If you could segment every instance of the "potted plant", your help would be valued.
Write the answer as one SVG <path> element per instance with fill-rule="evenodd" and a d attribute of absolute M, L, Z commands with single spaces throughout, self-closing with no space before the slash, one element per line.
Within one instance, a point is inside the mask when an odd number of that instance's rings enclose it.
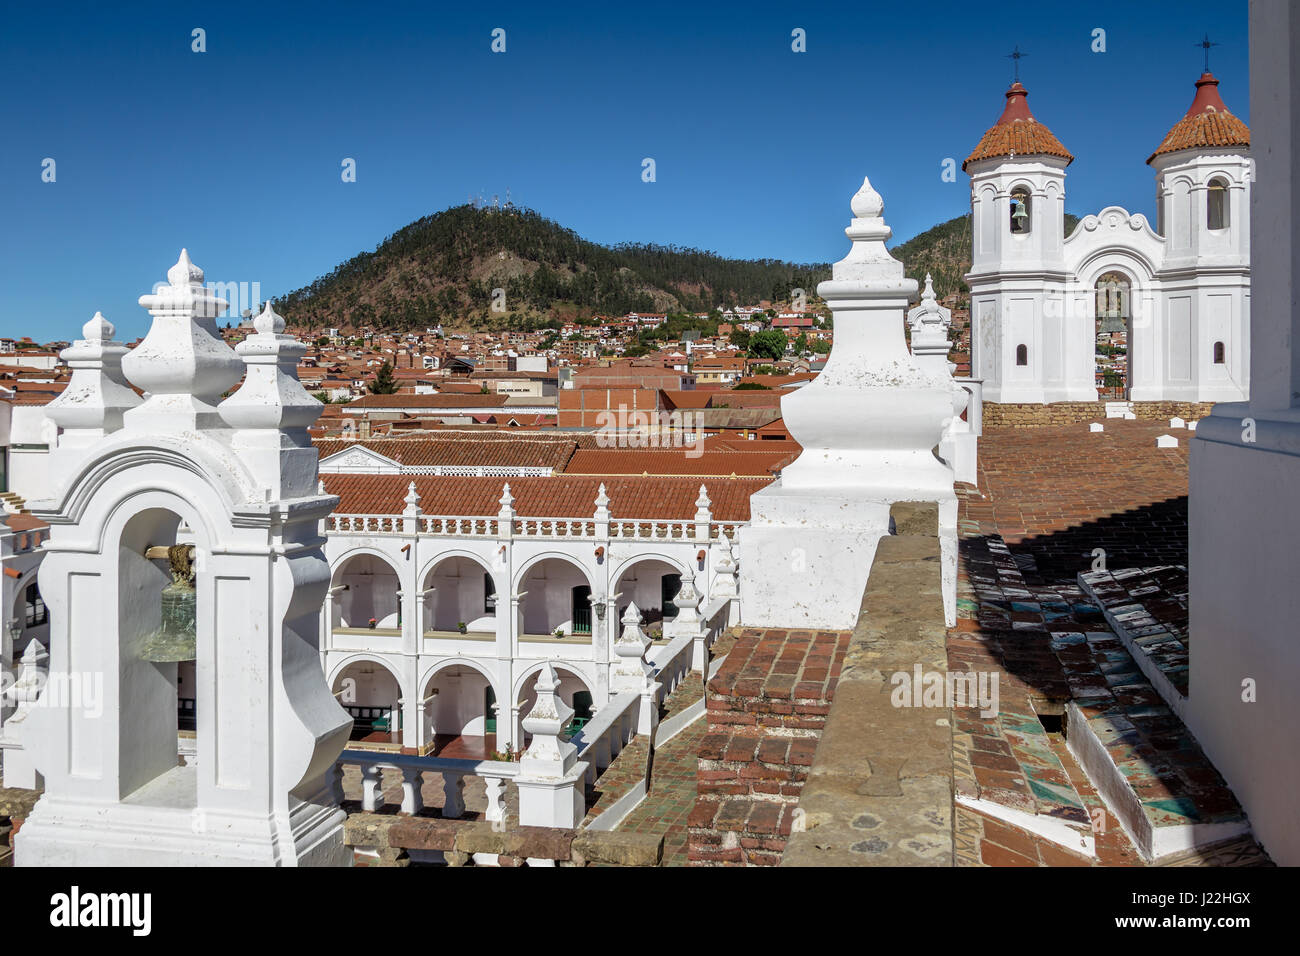
<path fill-rule="evenodd" d="M 457 623 L 457 628 L 460 634 L 467 634 L 467 623 L 462 621 Z"/>
<path fill-rule="evenodd" d="M 377 619 L 371 617 L 368 622 L 368 627 L 371 629 L 375 629 L 377 626 Z"/>
<path fill-rule="evenodd" d="M 554 636 L 557 640 L 559 639 L 563 639 L 564 635 L 563 627 L 557 627 L 554 632 Z"/>

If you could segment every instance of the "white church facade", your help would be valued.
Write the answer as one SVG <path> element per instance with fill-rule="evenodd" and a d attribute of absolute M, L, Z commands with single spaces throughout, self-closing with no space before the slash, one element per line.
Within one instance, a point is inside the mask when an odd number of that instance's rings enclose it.
<path fill-rule="evenodd" d="M 1253 175 L 1249 128 L 1226 108 L 1218 92 L 1218 80 L 1208 72 L 1199 77 L 1192 106 L 1147 161 L 1156 171 L 1158 222 L 1113 205 L 1083 219 L 1065 236 L 1065 177 L 1073 156 L 1029 110 L 1026 90 L 1018 81 L 1007 91 L 1004 111 L 962 165 L 971 178 L 972 225 L 971 320 L 971 377 L 984 380 L 984 399 L 997 403 L 1040 403 L 1099 400 L 1099 386 L 1122 388 L 1129 401 L 1241 401 L 1249 396 L 1250 192 Z"/>

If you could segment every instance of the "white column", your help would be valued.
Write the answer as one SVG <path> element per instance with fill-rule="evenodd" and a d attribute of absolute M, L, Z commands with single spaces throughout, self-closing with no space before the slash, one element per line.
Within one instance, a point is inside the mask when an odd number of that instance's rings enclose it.
<path fill-rule="evenodd" d="M 852 628 L 856 621 L 878 539 L 888 532 L 890 504 L 900 501 L 937 502 L 955 546 L 955 496 L 952 470 L 932 454 L 952 413 L 951 381 L 919 367 L 907 350 L 903 334 L 904 308 L 917 287 L 883 245 L 892 232 L 883 220 L 883 200 L 866 179 L 851 203 L 854 217 L 845 233 L 853 241 L 848 255 L 833 266 L 832 279 L 820 284 L 817 292 L 830 303 L 835 315 L 835 343 L 825 369 L 815 380 L 782 399 L 783 420 L 804 450 L 776 482 L 751 497 L 751 523 L 740 531 L 745 560 L 741 572 L 742 622 L 749 626 Z M 955 547 L 945 557 L 944 613 L 955 620 Z"/>
<path fill-rule="evenodd" d="M 1294 637 L 1300 613 L 1300 590 L 1295 587 L 1300 518 L 1294 499 L 1300 480 L 1300 298 L 1300 154 L 1297 150 L 1300 125 L 1300 9 L 1285 0 L 1251 0 L 1250 15 L 1252 152 L 1256 165 L 1251 222 L 1252 277 L 1250 402 L 1221 403 L 1199 424 L 1191 442 L 1189 497 L 1190 675 L 1185 721 L 1247 811 L 1255 836 L 1278 865 L 1300 865 L 1300 832 L 1295 825 L 1295 793 L 1300 790 L 1300 754 L 1295 745 L 1295 706 L 1291 691 L 1300 681 L 1300 644 Z"/>

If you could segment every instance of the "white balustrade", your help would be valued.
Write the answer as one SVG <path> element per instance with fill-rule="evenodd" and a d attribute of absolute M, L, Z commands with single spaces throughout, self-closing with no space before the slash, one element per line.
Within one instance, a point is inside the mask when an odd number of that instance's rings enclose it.
<path fill-rule="evenodd" d="M 488 797 L 486 817 L 491 822 L 505 819 L 504 798 L 506 783 L 519 775 L 519 765 L 513 762 L 425 757 L 350 750 L 344 750 L 335 766 L 334 791 L 336 800 L 343 802 L 342 778 L 345 766 L 360 766 L 362 782 L 362 810 L 377 812 L 384 804 L 382 778 L 385 771 L 395 771 L 401 775 L 402 798 L 400 808 L 402 814 L 411 815 L 419 813 L 424 806 L 421 790 L 424 772 L 439 773 L 443 779 L 444 797 L 443 818 L 456 818 L 465 814 L 464 791 L 466 777 L 478 776 L 484 780 Z"/>
<path fill-rule="evenodd" d="M 578 750 L 578 760 L 587 762 L 586 783 L 593 787 L 599 774 L 611 764 L 625 746 L 635 737 L 637 713 L 641 695 L 635 691 L 626 691 L 615 696 L 597 710 L 593 716 L 570 741 Z"/>

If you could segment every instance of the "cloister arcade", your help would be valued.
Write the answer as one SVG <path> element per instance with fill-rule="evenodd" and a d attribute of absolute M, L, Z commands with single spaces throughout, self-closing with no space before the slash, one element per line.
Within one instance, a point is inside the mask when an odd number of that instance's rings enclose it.
<path fill-rule="evenodd" d="M 692 582 L 706 604 L 720 574 L 734 584 L 735 566 L 728 533 L 703 537 L 690 533 L 598 539 L 571 534 L 492 535 L 480 523 L 465 534 L 437 534 L 399 519 L 360 531 L 329 529 L 326 547 L 332 586 L 323 610 L 322 658 L 332 690 L 356 721 L 350 745 L 468 757 L 518 751 L 523 743 L 521 721 L 535 698 L 536 675 L 545 661 L 553 664 L 561 680 L 559 694 L 575 711 L 575 730 L 611 698 L 610 677 L 627 607 L 635 602 L 652 643 L 647 659 L 665 650 L 664 625 L 678 614 L 674 601 L 684 582 Z"/>

